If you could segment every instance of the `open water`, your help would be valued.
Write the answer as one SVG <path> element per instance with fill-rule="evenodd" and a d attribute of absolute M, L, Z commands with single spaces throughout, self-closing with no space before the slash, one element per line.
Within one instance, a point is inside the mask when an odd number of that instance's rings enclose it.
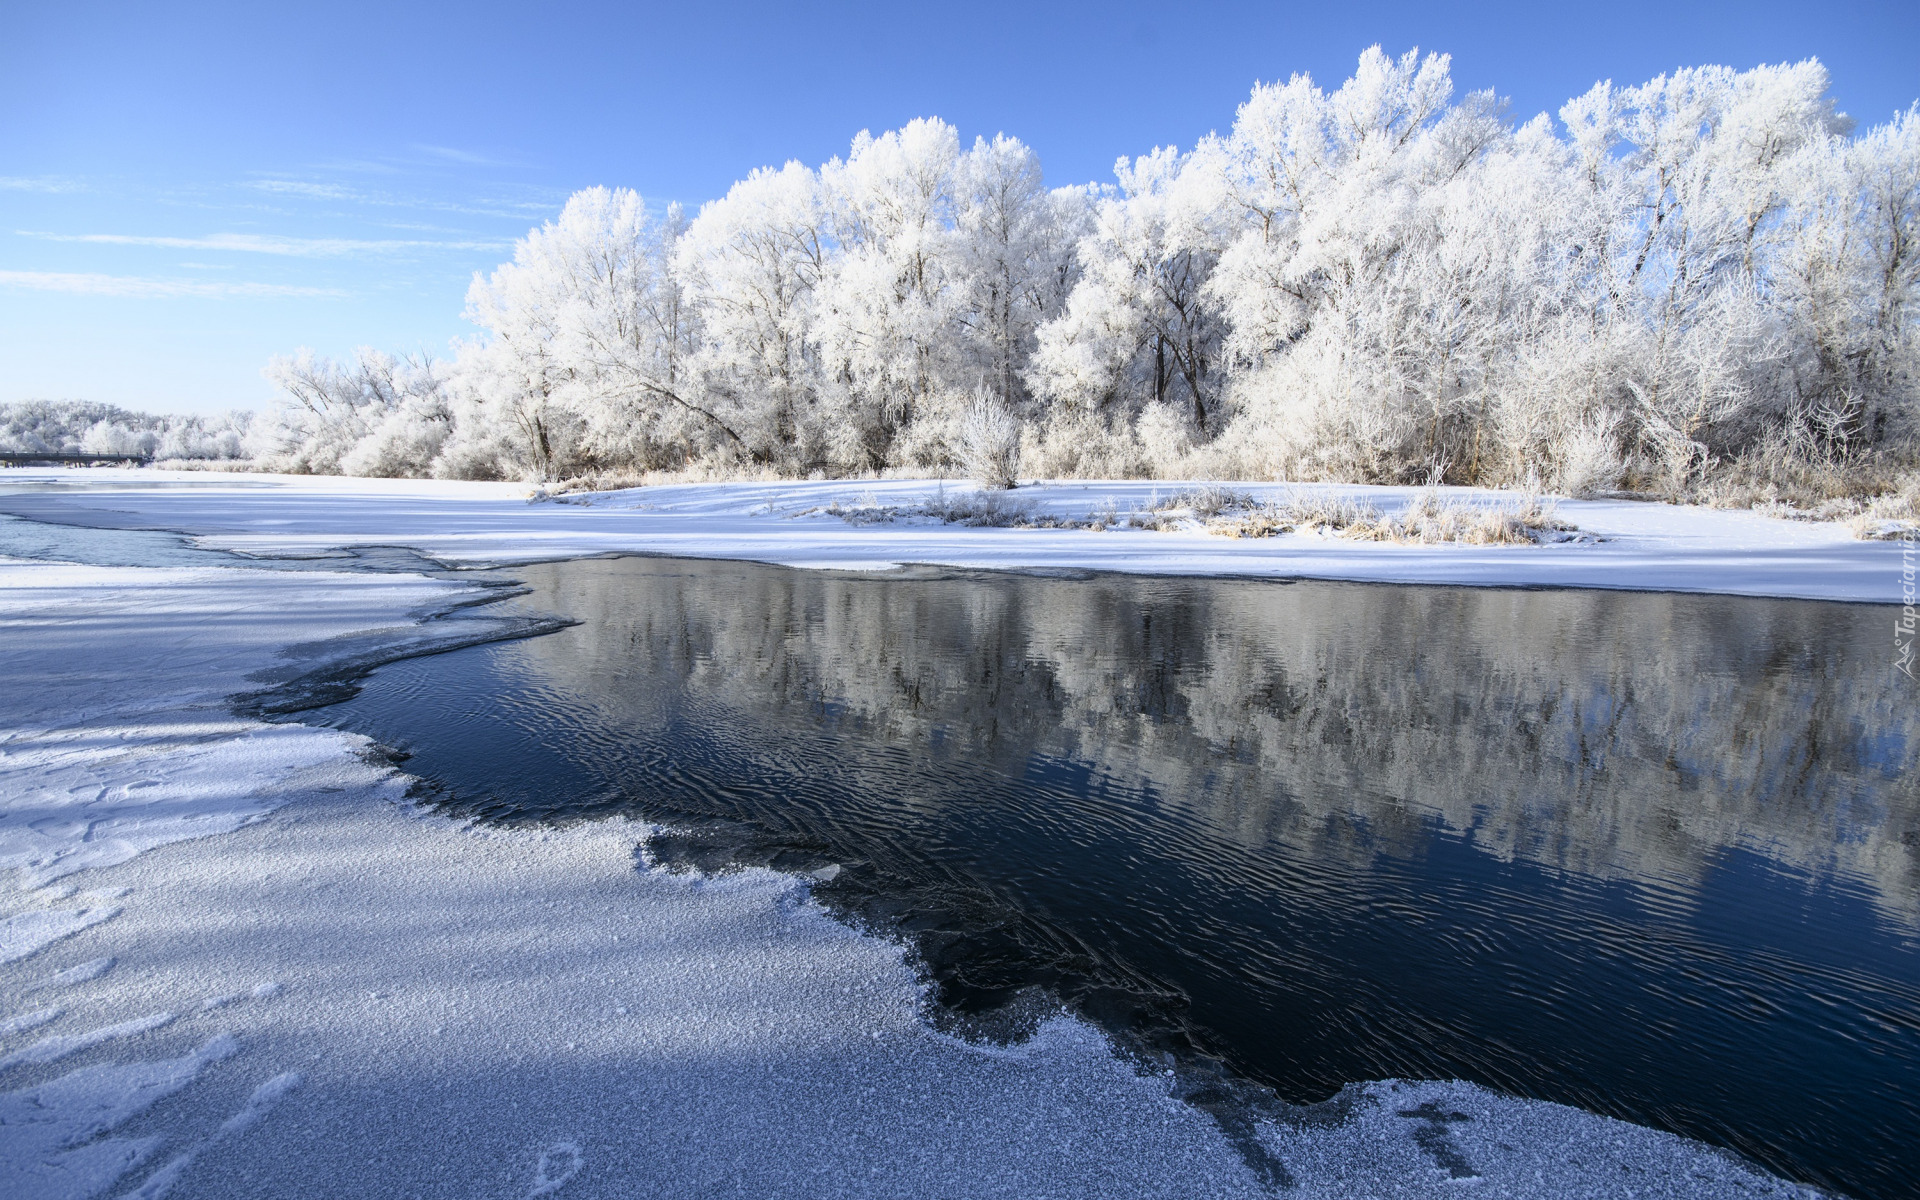
<path fill-rule="evenodd" d="M 1870 1198 L 1913 1195 L 1920 1170 L 1920 723 L 1911 682 L 1891 669 L 1887 608 L 1663 594 L 931 572 L 885 577 L 804 572 L 739 563 L 625 557 L 518 567 L 530 607 L 580 622 L 559 634 L 382 666 L 353 700 L 313 714 L 393 746 L 449 809 L 505 822 L 562 821 L 620 810 L 669 825 L 649 853 L 709 871 L 753 862 L 814 873 L 821 901 L 911 941 L 936 988 L 938 1018 L 982 1036 L 1013 1037 L 1048 1005 L 1064 1002 L 1105 1026 L 1127 1052 L 1221 1065 L 1293 1102 L 1317 1102 L 1358 1079 L 1457 1078 L 1663 1128 L 1735 1150 L 1781 1174 Z"/>

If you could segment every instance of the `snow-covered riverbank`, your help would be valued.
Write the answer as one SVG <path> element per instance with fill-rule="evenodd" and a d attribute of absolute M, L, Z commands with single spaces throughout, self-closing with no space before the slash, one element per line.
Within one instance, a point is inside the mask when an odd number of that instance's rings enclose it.
<path fill-rule="evenodd" d="M 973 485 L 920 480 L 690 484 L 561 497 L 530 503 L 526 485 L 143 471 L 13 470 L 0 475 L 0 511 L 59 523 L 178 530 L 207 545 L 256 554 L 325 555 L 349 546 L 404 545 L 451 564 L 499 563 L 620 552 L 742 559 L 814 568 L 875 569 L 914 563 L 1009 569 L 1075 568 L 1133 572 L 1318 578 L 1386 582 L 1641 589 L 1900 603 L 1901 549 L 1897 542 L 1859 542 L 1842 524 L 1796 522 L 1737 512 L 1622 501 L 1562 501 L 1558 513 L 1591 540 L 1539 546 L 1396 545 L 1303 534 L 1243 540 L 1194 531 L 975 528 L 923 518 L 857 525 L 827 513 L 832 505 L 908 509 Z M 1077 520 L 1108 510 L 1125 514 L 1182 490 L 1178 484 L 1070 482 L 1024 486 L 1009 498 L 1032 513 Z M 1414 488 L 1243 486 L 1259 499 L 1298 490 L 1350 496 L 1390 515 L 1415 499 Z M 1448 499 L 1494 504 L 1500 494 L 1443 488 Z"/>
<path fill-rule="evenodd" d="M 403 802 L 406 781 L 350 734 L 234 716 L 229 699 L 349 660 L 512 631 L 484 613 L 420 622 L 484 594 L 476 586 L 410 575 L 204 567 L 88 567 L 9 559 L 0 572 L 0 866 L 0 1192 L 10 1197 L 714 1195 L 949 1196 L 1254 1196 L 1289 1178 L 1303 1195 L 1454 1194 L 1462 1177 L 1490 1196 L 1667 1195 L 1800 1194 L 1699 1145 L 1562 1107 L 1503 1098 L 1466 1084 L 1368 1085 L 1316 1121 L 1221 1121 L 1176 1097 L 1181 1081 L 1121 1063 L 1093 1029 L 1063 1016 L 1019 1048 L 968 1046 L 922 1024 L 919 991 L 898 947 L 833 923 L 791 878 L 758 871 L 705 881 L 635 868 L 640 827 L 614 822 L 549 833 L 484 831 L 418 813 Z M 87 472 L 90 488 L 9 495 L 97 524 L 183 528 L 257 551 L 400 543 L 466 561 L 620 549 L 695 550 L 698 528 L 724 550 L 752 545 L 753 529 L 820 531 L 818 566 L 909 561 L 836 519 L 755 516 L 740 495 L 704 493 L 723 513 L 703 524 L 691 492 L 680 531 L 642 511 L 528 503 L 505 488 L 228 481 L 167 489 L 106 489 L 107 472 Z M 1029 533 L 928 528 L 925 536 L 982 535 L 986 561 Z"/>

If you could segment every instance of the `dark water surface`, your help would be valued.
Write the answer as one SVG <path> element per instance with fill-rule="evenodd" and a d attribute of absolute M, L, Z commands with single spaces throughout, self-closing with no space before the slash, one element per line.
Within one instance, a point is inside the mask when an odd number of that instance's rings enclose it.
<path fill-rule="evenodd" d="M 1018 1013 L 1043 986 L 1139 1047 L 1213 1057 L 1297 1103 L 1324 1099 L 1346 1082 L 1386 1077 L 1458 1078 L 1664 1128 L 1734 1149 L 1783 1174 L 1866 1197 L 1913 1195 L 1920 1176 L 1920 801 L 1914 782 L 1920 743 L 1912 683 L 1890 669 L 1888 608 L 1716 597 L 1110 577 L 842 576 L 732 563 L 632 558 L 524 567 L 531 606 L 581 621 L 560 634 L 381 667 L 357 698 L 317 715 L 403 750 L 455 809 L 509 821 L 627 811 L 687 827 L 657 852 L 703 866 L 759 861 L 833 876 L 815 891 L 828 904 L 908 933 L 953 1014 Z"/>

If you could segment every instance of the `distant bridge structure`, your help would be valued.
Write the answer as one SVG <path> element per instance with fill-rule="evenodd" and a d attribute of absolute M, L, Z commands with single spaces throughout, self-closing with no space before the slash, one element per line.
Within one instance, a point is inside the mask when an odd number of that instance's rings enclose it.
<path fill-rule="evenodd" d="M 0 467 L 33 466 L 76 466 L 109 465 L 148 466 L 153 460 L 151 455 L 84 453 L 30 453 L 0 452 Z"/>

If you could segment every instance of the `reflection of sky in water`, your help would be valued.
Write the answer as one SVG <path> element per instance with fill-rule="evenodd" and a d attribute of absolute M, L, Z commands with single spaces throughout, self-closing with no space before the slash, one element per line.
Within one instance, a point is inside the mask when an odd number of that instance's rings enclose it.
<path fill-rule="evenodd" d="M 1103 578 L 1071 582 L 1017 577 L 890 580 L 639 559 L 525 567 L 532 605 L 585 622 L 549 638 L 387 667 L 333 719 L 416 752 L 409 768 L 444 784 L 473 811 L 532 818 L 616 808 L 737 818 L 767 833 L 744 857 L 842 862 L 828 901 L 905 917 L 951 1002 L 983 1006 L 1030 982 L 1054 987 L 1096 1017 L 1166 1046 L 1187 1041 L 1304 1100 L 1356 1078 L 1454 1076 L 1657 1125 L 1741 1149 L 1776 1169 L 1869 1196 L 1900 1193 L 1920 1166 L 1911 1083 L 1920 1064 L 1915 706 L 1886 664 L 1885 608 L 1669 595 Z"/>

